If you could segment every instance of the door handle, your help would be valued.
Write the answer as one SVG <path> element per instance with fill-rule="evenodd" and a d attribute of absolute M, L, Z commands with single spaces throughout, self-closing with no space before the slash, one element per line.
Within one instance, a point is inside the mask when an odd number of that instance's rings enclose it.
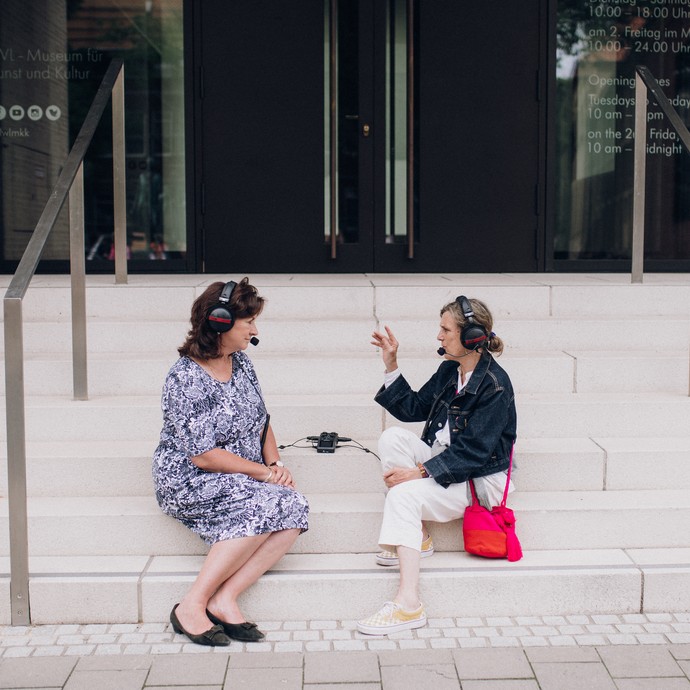
<path fill-rule="evenodd" d="M 362 127 L 362 133 L 364 137 L 369 137 L 371 129 L 369 124 L 364 124 Z"/>

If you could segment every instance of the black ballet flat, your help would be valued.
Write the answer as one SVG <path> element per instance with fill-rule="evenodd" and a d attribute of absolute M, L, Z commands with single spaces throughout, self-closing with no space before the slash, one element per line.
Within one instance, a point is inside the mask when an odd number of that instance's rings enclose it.
<path fill-rule="evenodd" d="M 190 633 L 183 628 L 176 614 L 176 610 L 179 604 L 176 604 L 173 608 L 170 615 L 170 619 L 173 629 L 176 633 L 185 635 L 194 643 L 207 646 L 227 646 L 231 643 L 231 639 L 224 631 L 222 626 L 217 624 L 200 634 L 194 634 Z"/>
<path fill-rule="evenodd" d="M 230 638 L 238 641 L 247 642 L 256 642 L 265 638 L 265 634 L 259 630 L 256 623 L 250 622 L 245 622 L 238 624 L 233 624 L 223 621 L 206 609 L 207 617 L 215 624 L 221 627 L 225 634 Z"/>

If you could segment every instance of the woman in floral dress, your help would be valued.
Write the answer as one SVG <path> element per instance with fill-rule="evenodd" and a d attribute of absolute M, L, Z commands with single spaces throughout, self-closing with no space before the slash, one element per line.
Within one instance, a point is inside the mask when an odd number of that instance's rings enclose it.
<path fill-rule="evenodd" d="M 265 637 L 255 624 L 246 620 L 238 605 L 238 597 L 287 552 L 299 534 L 308 528 L 308 503 L 295 489 L 291 472 L 282 464 L 251 359 L 243 352 L 259 333 L 255 324 L 265 302 L 245 277 L 239 284 L 215 282 L 193 303 L 190 329 L 185 342 L 178 350 L 180 357 L 167 374 L 162 396 L 163 426 L 153 461 L 153 479 L 158 503 L 165 513 L 176 518 L 211 546 L 198 577 L 180 603 L 170 612 L 173 628 L 198 644 L 224 647 L 232 639 L 255 641 Z"/>

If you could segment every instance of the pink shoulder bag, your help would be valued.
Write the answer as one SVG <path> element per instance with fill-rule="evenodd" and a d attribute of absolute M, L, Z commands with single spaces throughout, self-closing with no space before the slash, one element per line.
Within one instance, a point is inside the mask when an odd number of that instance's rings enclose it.
<path fill-rule="evenodd" d="M 506 506 L 512 467 L 513 449 L 511 449 L 510 461 L 503 498 L 499 506 L 494 506 L 490 511 L 479 504 L 473 481 L 469 480 L 472 497 L 472 504 L 465 509 L 462 527 L 465 551 L 472 554 L 488 558 L 505 558 L 509 561 L 519 561 L 522 557 L 522 551 L 520 543 L 515 531 L 515 517 L 513 511 Z"/>

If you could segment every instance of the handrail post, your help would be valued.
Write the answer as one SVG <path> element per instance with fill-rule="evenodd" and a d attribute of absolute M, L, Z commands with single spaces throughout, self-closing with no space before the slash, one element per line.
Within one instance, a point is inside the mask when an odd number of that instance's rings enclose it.
<path fill-rule="evenodd" d="M 69 192 L 70 263 L 71 294 L 72 348 L 73 388 L 73 396 L 75 400 L 88 400 L 88 394 L 86 315 L 85 292 L 84 190 L 83 160 L 79 166 Z"/>
<path fill-rule="evenodd" d="M 646 182 L 646 151 L 647 89 L 640 75 L 636 73 L 635 98 L 635 123 L 633 201 L 632 256 L 631 283 L 643 283 L 644 257 L 645 198 Z"/>
<path fill-rule="evenodd" d="M 113 187 L 114 221 L 115 269 L 116 284 L 124 284 L 128 283 L 127 270 L 126 201 L 126 168 L 124 109 L 124 66 L 123 64 L 114 83 L 112 91 L 112 132 L 113 154 Z"/>
<path fill-rule="evenodd" d="M 11 624 L 21 626 L 30 625 L 27 494 L 26 485 L 26 456 L 25 431 L 23 328 L 22 313 L 22 298 L 4 298 L 5 385 L 7 440 L 7 465 L 10 554 L 10 586 Z"/>

